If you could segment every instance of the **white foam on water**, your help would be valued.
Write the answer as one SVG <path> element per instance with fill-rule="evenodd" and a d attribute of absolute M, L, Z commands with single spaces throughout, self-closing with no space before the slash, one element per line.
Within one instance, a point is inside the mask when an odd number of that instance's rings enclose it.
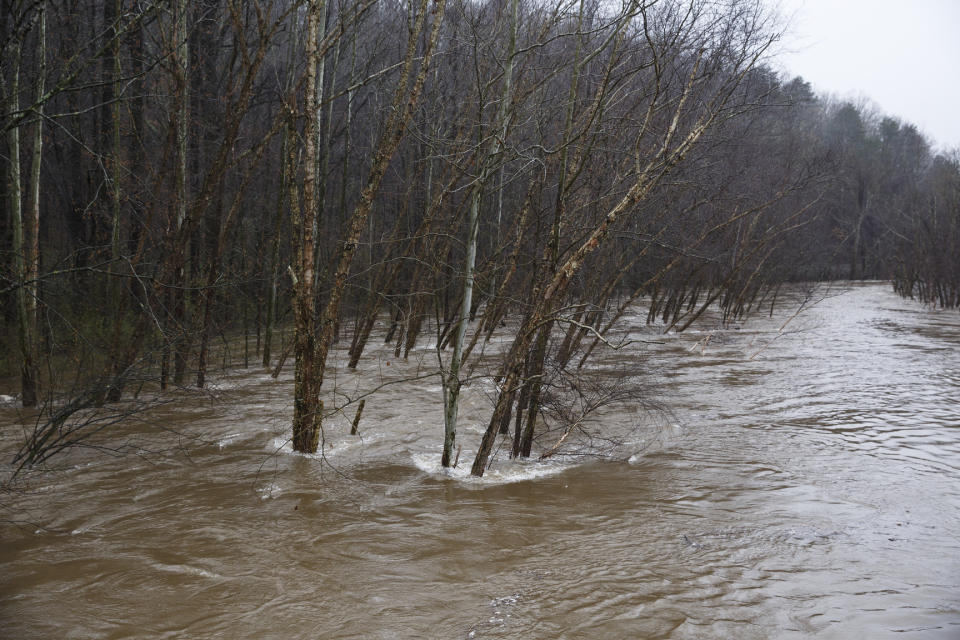
<path fill-rule="evenodd" d="M 271 449 L 277 453 L 294 453 L 292 446 L 292 438 L 276 437 L 272 439 L 271 445 Z M 309 454 L 301 454 L 305 456 Z"/>
<path fill-rule="evenodd" d="M 577 465 L 570 462 L 562 462 L 558 460 L 539 461 L 535 460 L 493 460 L 488 466 L 483 476 L 478 478 L 470 474 L 473 452 L 461 452 L 460 459 L 457 467 L 444 469 L 440 463 L 440 451 L 429 453 L 417 453 L 412 456 L 413 463 L 420 470 L 432 476 L 450 478 L 472 484 L 491 485 L 506 484 L 531 480 L 557 475 Z"/>
<path fill-rule="evenodd" d="M 495 608 L 514 605 L 518 604 L 521 599 L 522 594 L 518 592 L 506 596 L 494 598 L 491 600 L 490 605 Z"/>
<path fill-rule="evenodd" d="M 204 569 L 187 565 L 171 565 L 156 563 L 150 565 L 155 569 L 166 572 L 200 576 L 208 578 L 220 579 L 224 576 L 213 573 Z"/>
<path fill-rule="evenodd" d="M 300 456 L 319 460 L 343 454 L 347 452 L 383 441 L 387 439 L 387 434 L 378 432 L 366 432 L 361 435 L 353 436 L 347 434 L 334 436 L 323 441 L 316 453 L 305 453 L 293 451 L 292 439 L 285 437 L 276 437 L 272 439 L 270 448 L 274 453 Z"/>
<path fill-rule="evenodd" d="M 326 439 L 322 444 L 324 455 L 328 456 L 342 454 L 346 452 L 374 444 L 387 439 L 387 434 L 380 432 L 361 432 L 361 435 L 353 435 L 345 434 Z"/>
<path fill-rule="evenodd" d="M 220 450 L 223 450 L 227 446 L 231 444 L 243 435 L 239 433 L 232 433 L 234 434 L 229 434 L 218 440 L 217 444 Z"/>
<path fill-rule="evenodd" d="M 262 500 L 270 499 L 278 496 L 284 492 L 278 484 L 270 483 L 257 488 L 256 490 Z"/>
<path fill-rule="evenodd" d="M 424 351 L 436 351 L 436 341 L 431 341 L 433 342 L 428 342 L 415 344 L 410 350 L 411 352 Z"/>
<path fill-rule="evenodd" d="M 205 386 L 205 390 L 211 392 L 220 392 L 238 389 L 242 384 L 236 380 L 230 380 L 220 379 L 212 382 L 208 382 Z"/>

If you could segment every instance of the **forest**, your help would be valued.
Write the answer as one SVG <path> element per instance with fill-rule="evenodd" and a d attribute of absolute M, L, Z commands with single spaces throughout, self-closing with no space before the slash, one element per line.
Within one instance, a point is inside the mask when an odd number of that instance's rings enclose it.
<path fill-rule="evenodd" d="M 432 345 L 434 373 L 442 383 L 442 466 L 456 464 L 460 391 L 480 375 L 474 365 L 498 328 L 511 334 L 488 377 L 496 390 L 471 470 L 483 476 L 498 437 L 516 458 L 536 456 L 535 434 L 559 417 L 544 408 L 558 393 L 585 394 L 577 379 L 604 350 L 628 308 L 641 301 L 666 331 L 682 332 L 712 308 L 728 323 L 773 309 L 784 286 L 828 280 L 888 280 L 899 295 L 941 307 L 960 308 L 960 150 L 940 150 L 914 127 L 869 105 L 817 95 L 808 83 L 776 72 L 776 53 L 784 25 L 762 0 L 409 0 L 2 0 L 0 48 L 0 172 L 0 389 L 40 413 L 13 465 L 34 466 L 123 420 L 140 396 L 205 385 L 224 367 L 295 368 L 290 434 L 295 451 L 316 452 L 331 402 L 323 381 L 335 349 L 346 349 L 349 369 L 375 366 L 364 354 L 375 341 L 405 360 L 417 346 Z"/>

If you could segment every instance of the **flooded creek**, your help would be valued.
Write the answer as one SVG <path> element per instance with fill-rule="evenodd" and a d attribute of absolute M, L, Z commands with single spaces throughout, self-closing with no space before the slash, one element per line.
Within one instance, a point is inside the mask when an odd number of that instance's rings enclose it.
<path fill-rule="evenodd" d="M 887 284 L 871 283 L 836 290 L 792 318 L 795 307 L 723 330 L 705 326 L 687 333 L 661 336 L 635 315 L 632 337 L 647 339 L 616 354 L 630 359 L 629 349 L 650 351 L 651 393 L 665 410 L 655 415 L 625 407 L 618 419 L 639 427 L 612 459 L 557 459 L 519 464 L 496 459 L 484 480 L 464 477 L 490 409 L 489 391 L 476 384 L 461 406 L 463 455 L 452 478 L 437 469 L 443 430 L 438 378 L 386 386 L 367 399 L 359 437 L 348 436 L 352 408 L 326 422 L 324 456 L 294 455 L 286 442 L 292 410 L 291 377 L 229 370 L 209 394 L 187 394 L 127 428 L 132 436 L 158 426 L 168 429 L 139 455 L 84 454 L 26 479 L 24 487 L 3 496 L 0 601 L 3 638 L 759 638 L 960 638 L 960 313 L 932 310 L 895 296 Z M 401 363 L 375 350 L 359 375 L 340 370 L 325 383 L 346 398 L 389 380 L 431 373 L 436 357 L 423 347 L 420 362 Z M 0 408 L 4 464 L 16 449 L 18 411 Z"/>

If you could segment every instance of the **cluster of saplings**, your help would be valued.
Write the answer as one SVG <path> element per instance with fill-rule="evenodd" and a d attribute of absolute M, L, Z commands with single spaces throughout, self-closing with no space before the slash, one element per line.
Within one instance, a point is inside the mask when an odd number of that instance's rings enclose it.
<path fill-rule="evenodd" d="M 643 297 L 650 318 L 680 332 L 712 306 L 728 321 L 772 302 L 781 283 L 836 278 L 887 278 L 902 294 L 949 307 L 960 303 L 960 158 L 936 153 L 917 129 L 858 105 L 819 99 L 802 79 L 784 80 L 773 69 L 779 27 L 762 0 L 566 0 L 540 3 L 529 0 L 193 0 L 39 0 L 14 4 L 1 18 L 3 156 L 0 264 L 3 375 L 19 379 L 22 404 L 48 407 L 25 456 L 29 463 L 100 428 L 100 421 L 70 430 L 66 414 L 130 398 L 143 386 L 204 385 L 215 345 L 228 361 L 239 331 L 244 366 L 254 359 L 275 370 L 291 359 L 295 368 L 293 444 L 300 451 L 316 450 L 321 426 L 323 379 L 333 343 L 349 344 L 349 367 L 362 369 L 369 340 L 387 340 L 404 359 L 416 344 L 436 341 L 445 415 L 444 466 L 456 446 L 458 399 L 478 347 L 505 321 L 514 329 L 493 377 L 498 395 L 471 471 L 482 475 L 497 437 L 505 437 L 513 456 L 530 456 L 552 380 L 588 365 L 629 305 Z M 293 338 L 278 344 L 279 328 L 292 330 Z"/>

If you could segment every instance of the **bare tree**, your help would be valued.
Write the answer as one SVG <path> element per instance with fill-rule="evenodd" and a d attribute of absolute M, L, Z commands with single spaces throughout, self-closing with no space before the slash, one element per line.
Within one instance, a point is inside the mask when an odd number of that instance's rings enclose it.
<path fill-rule="evenodd" d="M 37 301 L 39 294 L 40 172 L 42 157 L 43 100 L 46 70 L 46 2 L 39 2 L 12 16 L 16 24 L 10 41 L 5 43 L 5 58 L 10 61 L 9 69 L 6 64 L 0 81 L 6 90 L 5 111 L 5 124 L 8 153 L 6 180 L 7 201 L 12 222 L 14 268 L 17 280 L 16 293 L 16 317 L 20 364 L 21 402 L 24 407 L 36 406 L 38 400 Z M 35 92 L 35 106 L 28 112 L 33 121 L 32 153 L 28 177 L 28 201 L 24 198 L 21 167 L 21 132 L 25 122 L 20 103 L 21 85 L 20 77 L 24 42 L 27 35 L 36 31 L 38 69 Z M 29 204 L 25 214 L 24 200 Z"/>
<path fill-rule="evenodd" d="M 584 240 L 560 262 L 555 272 L 537 293 L 503 364 L 499 397 L 471 469 L 473 475 L 482 475 L 487 465 L 494 441 L 528 367 L 529 349 L 541 327 L 553 322 L 551 315 L 588 256 L 601 247 L 618 222 L 635 211 L 638 204 L 649 195 L 666 174 L 684 159 L 704 134 L 722 118 L 729 99 L 747 72 L 754 66 L 777 36 L 768 32 L 760 3 L 747 2 L 736 5 L 739 9 L 718 20 L 709 6 L 694 3 L 679 17 L 665 12 L 656 15 L 646 6 L 640 7 L 641 28 L 648 43 L 653 86 L 644 116 L 634 136 L 632 168 L 627 191 L 595 225 Z M 668 84 L 679 69 L 686 75 L 678 94 L 668 95 Z M 664 108 L 670 114 L 665 128 L 655 131 L 657 117 Z"/>

